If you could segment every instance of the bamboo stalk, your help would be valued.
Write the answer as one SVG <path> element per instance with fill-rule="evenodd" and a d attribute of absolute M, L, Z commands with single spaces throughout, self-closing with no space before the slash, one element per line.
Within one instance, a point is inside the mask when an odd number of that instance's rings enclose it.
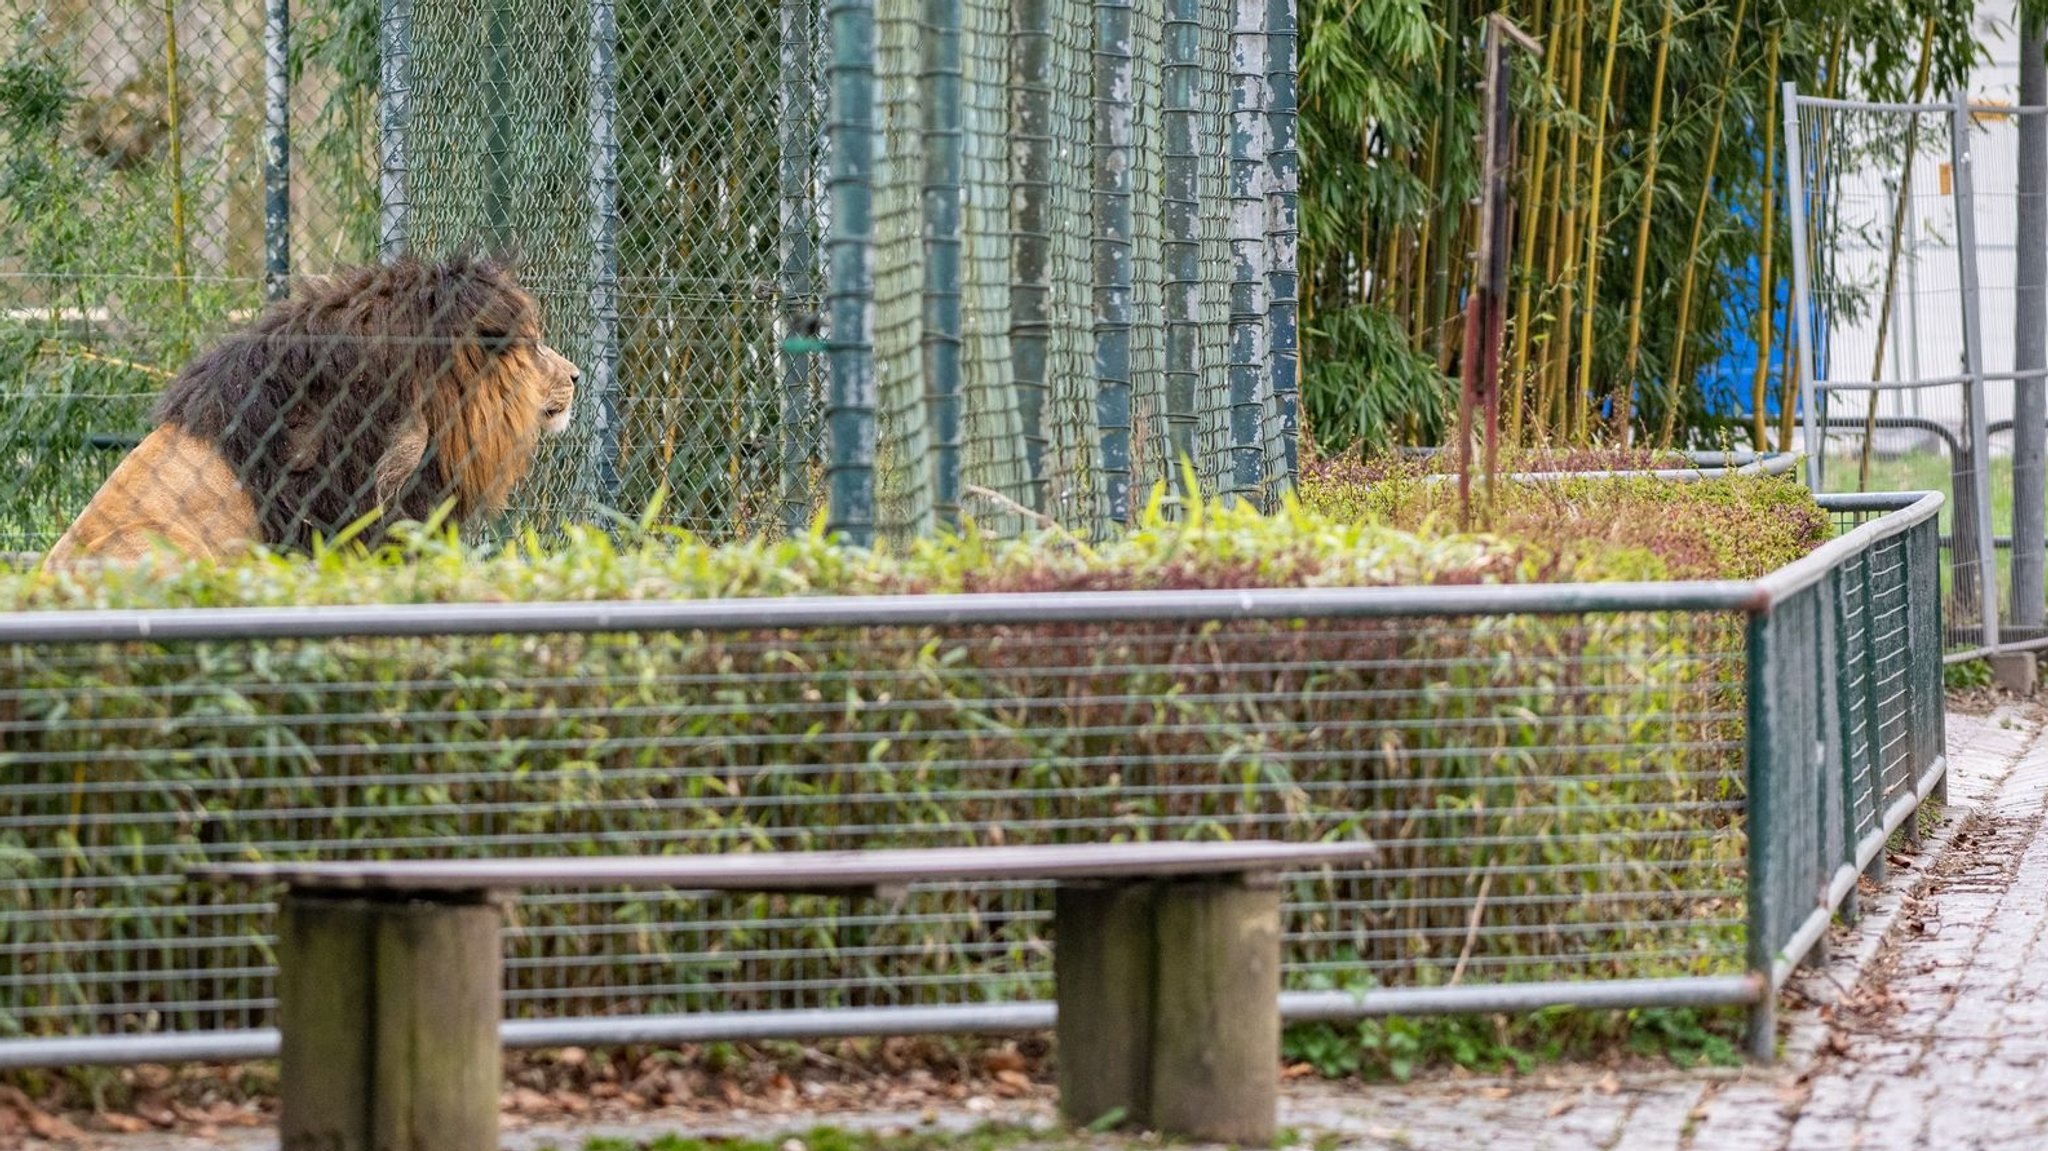
<path fill-rule="evenodd" d="M 1655 187 L 1661 142 L 1661 119 L 1669 50 L 1677 0 L 1665 0 L 1655 62 L 1645 170 L 1641 193 L 1642 202 L 1635 237 L 1631 291 L 1623 368 L 1613 394 L 1613 430 L 1617 440 L 1625 447 L 1632 443 L 1632 403 L 1636 369 L 1640 353 L 1640 334 L 1649 244 L 1655 197 Z"/>
<path fill-rule="evenodd" d="M 1919 118 L 1915 114 L 1908 121 L 1905 151 L 1889 241 L 1881 305 L 1878 311 L 1874 356 L 1871 378 L 1874 383 L 1882 378 L 1885 350 L 1896 287 L 1901 241 L 1910 204 L 1913 166 L 1919 136 Z M 1873 452 L 1879 393 L 1873 388 L 1868 394 L 1858 470 L 1858 491 L 1867 490 Z M 1924 101 L 1930 76 L 1931 52 L 1934 28 L 1933 17 L 1927 17 L 1924 23 L 1920 57 L 1915 79 L 1913 103 Z"/>
<path fill-rule="evenodd" d="M 1412 348 L 1418 352 L 1423 349 L 1429 324 L 1427 267 L 1437 212 L 1425 213 L 1417 231 L 1416 247 L 1412 257 L 1408 289 L 1412 295 L 1407 304 Z M 1427 174 L 1428 186 L 1436 187 L 1441 178 L 1438 127 L 1433 123 L 1426 139 L 1422 167 Z"/>
<path fill-rule="evenodd" d="M 1766 451 L 1767 427 L 1765 412 L 1771 347 L 1774 335 L 1772 321 L 1776 293 L 1772 267 L 1775 244 L 1775 162 L 1777 151 L 1775 136 L 1776 116 L 1765 115 L 1765 165 L 1759 248 L 1759 302 L 1757 310 L 1756 361 L 1751 390 L 1753 417 L 1752 437 L 1754 450 Z M 1782 25 L 1773 25 L 1767 45 L 1767 92 L 1778 92 L 1779 50 Z"/>
<path fill-rule="evenodd" d="M 1682 280 L 1670 367 L 1666 380 L 1667 400 L 1658 442 L 1659 450 L 1669 450 L 1675 434 L 1686 339 L 1690 330 L 1691 304 L 1699 252 L 1707 212 L 1712 200 L 1713 181 L 1723 134 L 1729 86 L 1724 84 L 1717 90 L 1715 112 Z M 1725 76 L 1733 73 L 1748 0 L 1738 0 L 1722 71 Z"/>
<path fill-rule="evenodd" d="M 1564 172 L 1572 184 L 1564 203 L 1561 285 L 1561 301 L 1553 327 L 1553 360 L 1557 377 L 1551 384 L 1551 402 L 1556 408 L 1555 426 L 1561 435 L 1568 436 L 1572 423 L 1571 394 L 1566 380 L 1572 349 L 1571 319 L 1575 314 L 1577 271 L 1576 258 L 1578 237 L 1577 226 L 1581 200 L 1578 187 L 1580 134 L 1576 125 L 1582 96 L 1583 62 L 1587 3 L 1582 0 L 1575 7 L 1569 103 L 1575 121 L 1568 134 Z"/>
<path fill-rule="evenodd" d="M 1585 242 L 1584 285 L 1582 295 L 1579 336 L 1580 359 L 1576 389 L 1580 406 L 1574 438 L 1584 438 L 1592 422 L 1594 353 L 1593 328 L 1597 307 L 1598 270 L 1602 251 L 1601 216 L 1606 150 L 1605 130 L 1608 119 L 1618 47 L 1622 7 L 1621 0 L 1611 0 L 1607 28 L 1607 42 L 1598 102 L 1595 107 L 1592 161 Z"/>
<path fill-rule="evenodd" d="M 1457 90 L 1462 77 L 1463 25 L 1462 0 L 1447 0 L 1443 26 L 1448 38 L 1439 60 L 1439 128 L 1436 136 L 1438 148 L 1436 179 L 1430 186 L 1438 193 L 1440 221 L 1436 222 L 1431 249 L 1427 320 L 1434 342 L 1434 356 L 1439 371 L 1447 371 L 1453 349 L 1450 337 L 1454 243 L 1463 232 L 1462 212 L 1456 198 L 1451 194 L 1450 163 L 1458 107 Z"/>
<path fill-rule="evenodd" d="M 1530 390 L 1529 361 L 1536 246 L 1540 223 L 1534 213 L 1542 209 L 1549 145 L 1549 117 L 1539 117 L 1531 127 L 1533 166 L 1528 175 L 1523 200 L 1538 197 L 1538 204 L 1517 211 L 1518 225 L 1522 227 L 1523 246 L 1518 260 L 1520 281 L 1517 292 L 1514 347 L 1509 378 L 1511 382 L 1507 443 L 1521 443 L 1525 397 Z M 1552 7 L 1546 47 L 1555 46 L 1562 34 L 1563 0 Z M 1547 94 L 1554 86 L 1558 52 L 1547 50 L 1544 58 L 1543 89 Z M 1554 209 L 1547 214 L 1554 224 Z"/>

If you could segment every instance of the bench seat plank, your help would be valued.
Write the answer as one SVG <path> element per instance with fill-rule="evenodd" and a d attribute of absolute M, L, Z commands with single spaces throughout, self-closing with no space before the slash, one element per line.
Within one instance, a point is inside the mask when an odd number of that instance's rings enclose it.
<path fill-rule="evenodd" d="M 1017 880 L 1076 881 L 1231 875 L 1342 864 L 1369 865 L 1376 849 L 1368 842 L 1286 843 L 1266 841 L 1200 841 L 984 847 L 459 860 L 345 861 L 210 864 L 189 868 L 191 879 L 269 881 L 330 890 L 443 891 L 485 889 L 645 886 L 714 890 L 791 891 L 897 887 L 916 882 Z"/>

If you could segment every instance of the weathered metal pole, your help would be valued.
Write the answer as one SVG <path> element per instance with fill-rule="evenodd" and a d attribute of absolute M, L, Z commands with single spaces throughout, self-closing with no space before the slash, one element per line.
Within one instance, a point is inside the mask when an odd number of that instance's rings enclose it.
<path fill-rule="evenodd" d="M 854 546 L 869 547 L 874 536 L 877 382 L 874 363 L 873 181 L 876 144 L 876 33 L 873 0 L 828 0 L 825 9 L 832 55 L 828 72 L 830 120 L 827 127 L 831 159 L 828 177 L 829 225 L 825 243 L 828 271 L 826 310 L 829 322 L 827 420 L 829 450 L 825 470 L 828 495 L 827 531 Z"/>
<path fill-rule="evenodd" d="M 1500 359 L 1506 294 L 1512 206 L 1508 198 L 1508 172 L 1511 162 L 1513 119 L 1509 101 L 1506 41 L 1512 41 L 1540 57 L 1543 49 L 1500 14 L 1488 16 L 1482 89 L 1483 141 L 1481 156 L 1480 217 L 1472 285 L 1467 294 L 1461 376 L 1459 443 L 1461 524 L 1470 525 L 1472 428 L 1475 408 L 1483 421 L 1486 494 L 1490 506 L 1497 467 Z"/>
<path fill-rule="evenodd" d="M 1974 168 L 1970 136 L 1972 124 L 1967 92 L 1959 87 L 1952 95 L 1951 149 L 1966 383 L 1964 387 L 1967 450 L 1971 460 L 1968 493 L 1958 489 L 1953 549 L 1960 571 L 1967 546 L 1974 549 L 1974 588 L 1981 616 L 1983 645 L 1996 649 L 1999 643 L 1996 553 L 1990 506 L 1988 435 L 1979 286 L 1978 251 L 1974 212 Z M 1955 589 L 1960 601 L 1965 591 L 1961 580 Z"/>
<path fill-rule="evenodd" d="M 2048 351 L 2048 114 L 2038 110 L 2048 102 L 2048 42 L 2041 14 L 2021 3 L 2020 30 L 2018 139 L 2015 254 L 2014 409 L 2012 596 L 2010 621 L 2019 628 L 2040 629 L 2048 604 L 2048 449 Z"/>
<path fill-rule="evenodd" d="M 592 429 L 591 478 L 586 490 L 599 507 L 618 507 L 623 423 L 618 394 L 618 257 L 617 16 L 613 0 L 589 0 L 587 97 L 589 165 L 587 177 L 589 256 L 589 302 L 592 326 L 586 367 L 591 374 L 590 389 L 596 400 Z M 627 513 L 639 513 L 640 508 L 625 508 Z"/>
<path fill-rule="evenodd" d="M 265 299 L 272 301 L 281 299 L 288 293 L 290 270 L 290 200 L 289 127 L 290 90 L 288 62 L 290 0 L 267 0 L 265 7 L 265 123 L 266 145 L 264 160 L 265 213 Z"/>
<path fill-rule="evenodd" d="M 379 256 L 388 263 L 406 251 L 409 220 L 407 191 L 409 103 L 410 97 L 410 53 L 412 34 L 412 0 L 381 0 L 379 70 L 380 219 L 379 224 Z"/>

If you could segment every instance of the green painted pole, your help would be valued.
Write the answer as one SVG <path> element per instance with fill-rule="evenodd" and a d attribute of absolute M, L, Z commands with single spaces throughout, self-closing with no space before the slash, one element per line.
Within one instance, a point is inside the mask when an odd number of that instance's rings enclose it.
<path fill-rule="evenodd" d="M 1093 251 L 1094 267 L 1094 372 L 1096 380 L 1096 422 L 1107 518 L 1112 525 L 1126 526 L 1131 518 L 1132 455 L 1133 209 L 1135 118 L 1133 19 L 1131 0 L 1101 0 L 1096 4 Z"/>
<path fill-rule="evenodd" d="M 963 119 L 962 0 L 925 0 L 925 24 L 922 41 L 922 110 L 925 159 L 923 197 L 925 273 L 922 336 L 934 452 L 934 510 L 938 523 L 948 528 L 958 526 L 961 473 L 962 274 L 964 149 Z"/>
<path fill-rule="evenodd" d="M 873 0 L 827 0 L 826 17 L 831 56 L 827 129 L 830 157 L 827 190 L 830 214 L 826 240 L 829 387 L 826 407 L 827 437 L 828 532 L 854 546 L 870 546 L 874 535 L 877 384 L 873 353 L 874 293 L 872 208 L 876 121 L 876 35 Z"/>

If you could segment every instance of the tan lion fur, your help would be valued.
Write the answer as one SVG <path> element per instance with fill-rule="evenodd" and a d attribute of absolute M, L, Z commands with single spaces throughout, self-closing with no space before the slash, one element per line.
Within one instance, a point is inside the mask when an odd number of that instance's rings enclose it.
<path fill-rule="evenodd" d="M 156 412 L 161 423 L 115 470 L 44 561 L 50 566 L 94 558 L 132 561 L 157 541 L 189 556 L 219 558 L 256 542 L 303 550 L 375 510 L 382 513 L 367 539 L 372 543 L 394 519 L 423 519 L 451 499 L 456 523 L 467 526 L 499 511 L 530 468 L 538 437 L 567 427 L 578 375 L 575 366 L 542 341 L 536 306 L 496 262 L 460 257 L 438 265 L 407 259 L 314 281 L 196 359 L 168 386 Z"/>
<path fill-rule="evenodd" d="M 161 426 L 151 432 L 117 467 L 48 555 L 47 564 L 62 565 L 82 556 L 121 561 L 134 561 L 161 547 L 195 558 L 223 559 L 260 534 L 256 508 L 213 446 L 172 425 Z"/>

